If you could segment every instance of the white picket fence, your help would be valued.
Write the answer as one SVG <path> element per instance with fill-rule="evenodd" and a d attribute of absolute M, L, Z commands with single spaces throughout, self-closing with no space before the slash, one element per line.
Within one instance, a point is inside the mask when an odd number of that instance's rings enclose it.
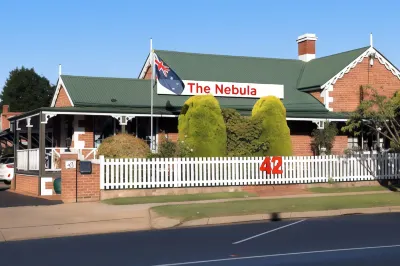
<path fill-rule="evenodd" d="M 191 158 L 123 159 L 106 159 L 100 155 L 100 189 L 158 188 L 209 186 L 228 186 L 274 184 L 293 184 L 327 182 L 331 179 L 335 181 L 356 181 L 400 178 L 400 154 L 386 154 L 384 155 L 332 156 L 301 156 L 282 157 L 282 174 L 269 174 L 259 170 L 264 157 L 231 157 L 209 158 Z"/>

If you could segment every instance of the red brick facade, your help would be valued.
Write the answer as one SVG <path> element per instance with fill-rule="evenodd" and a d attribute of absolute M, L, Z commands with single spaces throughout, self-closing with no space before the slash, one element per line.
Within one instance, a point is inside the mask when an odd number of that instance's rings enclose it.
<path fill-rule="evenodd" d="M 70 153 L 72 154 L 62 154 L 61 156 L 62 164 L 61 168 L 62 182 L 62 200 L 65 202 L 76 202 L 76 197 L 78 198 L 78 202 L 92 201 L 96 201 L 100 200 L 100 165 L 95 163 L 92 164 L 92 174 L 88 175 L 81 175 L 79 167 L 79 161 L 77 161 L 77 154 Z M 65 160 L 75 160 L 77 168 L 67 169 L 65 167 Z M 77 186 L 79 188 L 76 195 L 76 190 Z"/>
<path fill-rule="evenodd" d="M 55 107 L 71 107 L 72 105 L 69 99 L 66 91 L 64 87 L 61 86 L 60 89 L 59 93 L 56 100 Z"/>
<path fill-rule="evenodd" d="M 392 97 L 394 93 L 400 89 L 400 80 L 391 73 L 384 65 L 380 63 L 378 59 L 374 59 L 374 65 L 370 66 L 368 58 L 364 58 L 364 60 L 348 73 L 346 74 L 333 85 L 333 91 L 329 92 L 329 96 L 333 98 L 333 102 L 328 106 L 333 108 L 333 112 L 345 112 L 354 111 L 360 103 L 360 86 L 369 84 L 380 92 L 378 93 L 388 97 Z"/>
<path fill-rule="evenodd" d="M 347 149 L 348 145 L 348 137 L 346 136 L 336 136 L 335 139 L 334 144 L 333 142 L 332 153 L 334 155 L 341 155 L 345 153 L 343 152 Z"/>
<path fill-rule="evenodd" d="M 93 116 L 85 116 L 83 120 L 78 121 L 78 127 L 80 127 L 84 128 L 85 133 L 78 136 L 79 141 L 85 141 L 85 148 L 93 148 L 94 146 L 94 136 L 93 127 L 94 125 L 93 120 Z"/>
<path fill-rule="evenodd" d="M 317 91 L 309 93 L 315 98 L 322 103 L 324 103 L 324 98 L 321 97 L 321 93 L 320 91 Z"/>
<path fill-rule="evenodd" d="M 37 176 L 33 176 L 20 174 L 16 174 L 15 176 L 15 180 L 14 181 L 16 185 L 16 191 L 19 192 L 33 195 L 38 196 L 39 194 L 39 177 Z"/>
<path fill-rule="evenodd" d="M 311 143 L 312 139 L 311 136 L 303 135 L 291 135 L 291 137 L 293 153 L 294 156 L 310 156 L 314 155 L 314 154 L 311 148 Z"/>

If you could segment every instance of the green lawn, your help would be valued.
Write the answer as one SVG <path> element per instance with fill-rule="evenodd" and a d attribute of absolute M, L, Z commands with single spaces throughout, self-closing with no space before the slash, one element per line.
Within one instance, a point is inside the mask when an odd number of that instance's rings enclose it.
<path fill-rule="evenodd" d="M 398 187 L 397 187 L 393 185 L 389 187 L 391 188 L 390 189 L 382 186 L 371 186 L 351 187 L 347 187 L 343 188 L 337 187 L 333 187 L 329 188 L 325 187 L 319 187 L 309 188 L 308 190 L 314 193 L 332 193 L 351 192 L 361 192 L 380 191 L 387 191 L 391 190 L 398 191 Z"/>
<path fill-rule="evenodd" d="M 208 200 L 222 199 L 239 198 L 257 197 L 257 195 L 252 193 L 242 192 L 222 192 L 220 193 L 205 193 L 193 194 L 175 195 L 157 196 L 137 197 L 133 197 L 119 198 L 103 200 L 103 203 L 114 205 L 126 205 L 133 204 L 154 203 L 177 202 Z"/>
<path fill-rule="evenodd" d="M 161 215 L 173 218 L 179 218 L 185 221 L 203 218 L 212 217 L 255 214 L 264 214 L 284 212 L 318 211 L 323 210 L 331 210 L 351 208 L 359 208 L 400 205 L 400 193 L 391 193 L 389 194 L 378 194 L 343 196 L 331 196 L 307 198 L 294 198 L 276 199 L 241 201 L 226 202 L 220 203 L 208 203 L 180 205 L 173 205 L 157 206 L 152 209 Z"/>

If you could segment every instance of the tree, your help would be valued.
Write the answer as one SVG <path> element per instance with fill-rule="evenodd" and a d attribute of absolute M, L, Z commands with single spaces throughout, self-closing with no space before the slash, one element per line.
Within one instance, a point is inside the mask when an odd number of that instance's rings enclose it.
<path fill-rule="evenodd" d="M 226 129 L 219 104 L 213 95 L 197 95 L 189 98 L 184 105 L 178 119 L 178 123 L 179 141 L 185 141 L 188 146 L 194 151 L 192 156 L 201 157 L 217 157 L 226 155 Z"/>
<path fill-rule="evenodd" d="M 338 133 L 338 129 L 335 123 L 324 122 L 324 129 L 314 129 L 312 133 L 313 139 L 311 144 L 314 150 L 317 154 L 321 154 L 321 148 L 325 148 L 326 150 L 326 154 L 330 156 L 335 138 Z"/>
<path fill-rule="evenodd" d="M 268 143 L 260 141 L 260 137 L 262 133 L 262 126 L 261 122 L 251 118 L 242 116 L 234 109 L 227 108 L 222 110 L 222 112 L 226 126 L 227 138 L 227 156 L 253 156 L 259 154 L 265 154 L 268 150 Z"/>
<path fill-rule="evenodd" d="M 269 148 L 266 154 L 261 154 L 259 155 L 278 156 L 292 156 L 292 147 L 290 135 L 290 130 L 287 124 L 286 119 L 286 110 L 280 99 L 274 96 L 267 96 L 259 99 L 255 104 L 252 111 L 252 119 L 262 121 L 262 133 L 260 137 L 260 141 L 264 142 L 269 144 Z"/>
<path fill-rule="evenodd" d="M 392 98 L 380 95 L 376 89 L 367 85 L 364 91 L 367 93 L 368 99 L 362 101 L 355 111 L 350 114 L 350 117 L 341 131 L 354 133 L 356 137 L 367 130 L 374 134 L 379 134 L 387 138 L 390 142 L 391 148 L 397 151 L 400 151 L 400 138 L 399 134 L 400 130 L 399 116 L 400 106 L 400 96 L 398 92 L 395 93 Z"/>
<path fill-rule="evenodd" d="M 24 67 L 20 68 L 17 68 L 11 71 L 9 76 L 1 93 L 0 98 L 2 105 L 6 104 L 10 106 L 13 111 L 21 111 L 23 112 L 42 107 L 48 107 L 50 103 L 55 90 L 55 86 L 51 85 L 48 79 L 37 74 L 33 68 L 30 69 Z"/>

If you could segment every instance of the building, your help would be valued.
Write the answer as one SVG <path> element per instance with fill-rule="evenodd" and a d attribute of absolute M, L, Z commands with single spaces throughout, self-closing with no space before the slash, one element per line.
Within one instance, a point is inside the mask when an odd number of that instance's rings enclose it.
<path fill-rule="evenodd" d="M 2 112 L 0 118 L 0 140 L 1 154 L 3 155 L 6 153 L 12 152 L 12 147 L 14 143 L 14 139 L 13 141 L 14 136 L 15 135 L 10 132 L 10 123 L 9 119 L 13 117 L 14 116 L 19 115 L 22 113 L 20 112 L 10 112 L 9 107 L 9 105 L 3 105 L 2 110 Z M 25 144 L 27 144 L 26 140 L 21 138 L 20 142 L 21 148 Z"/>
<path fill-rule="evenodd" d="M 310 135 L 313 129 L 322 127 L 325 121 L 336 121 L 339 127 L 348 119 L 348 112 L 354 111 L 362 99 L 361 86 L 369 84 L 379 89 L 382 94 L 392 96 L 400 87 L 400 71 L 372 45 L 372 38 L 369 46 L 319 58 L 316 55 L 316 35 L 306 34 L 298 37 L 298 59 L 284 59 L 204 54 L 156 50 L 155 54 L 167 64 L 185 82 L 185 91 L 180 95 L 176 95 L 158 84 L 153 90 L 154 124 L 154 142 L 158 143 L 159 133 L 163 130 L 170 139 L 177 140 L 177 118 L 184 103 L 191 95 L 210 92 L 217 96 L 222 108 L 234 108 L 244 115 L 249 115 L 257 98 L 267 95 L 275 95 L 281 99 L 286 108 L 288 125 L 291 131 L 294 155 L 313 155 Z M 37 177 L 58 177 L 60 167 L 57 162 L 60 152 L 66 148 L 71 140 L 71 148 L 78 150 L 83 158 L 92 158 L 95 154 L 96 148 L 103 139 L 118 132 L 126 132 L 134 134 L 143 139 L 150 140 L 151 80 L 150 60 L 148 55 L 138 78 L 118 78 L 60 75 L 51 106 L 38 109 L 10 118 L 16 141 L 22 137 L 28 140 L 27 150 L 16 150 L 17 162 L 17 178 L 32 185 L 32 177 L 40 192 L 41 183 Z M 357 138 L 342 134 L 335 139 L 333 154 L 342 154 L 347 147 L 361 146 L 365 149 L 373 149 L 377 137 Z"/>

